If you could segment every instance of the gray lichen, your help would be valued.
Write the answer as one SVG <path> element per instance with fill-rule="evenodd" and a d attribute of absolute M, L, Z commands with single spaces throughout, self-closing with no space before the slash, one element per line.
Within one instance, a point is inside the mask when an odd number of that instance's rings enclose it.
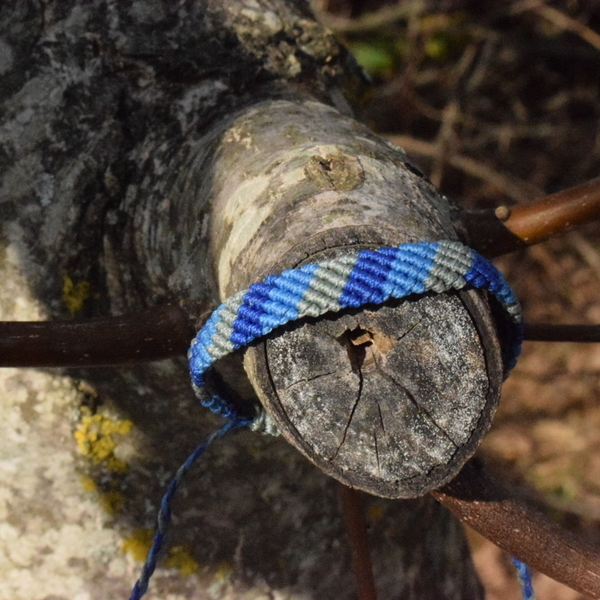
<path fill-rule="evenodd" d="M 279 195 L 304 189 L 306 206 L 318 206 L 324 214 L 320 224 L 326 231 L 329 204 L 336 221 L 354 227 L 358 211 L 376 211 L 369 196 L 383 185 L 388 200 L 397 197 L 385 178 L 396 176 L 407 157 L 340 113 L 349 111 L 341 90 L 358 86 L 363 75 L 344 48 L 311 17 L 304 2 L 280 0 L 201 0 L 179 3 L 150 0 L 22 0 L 0 3 L 0 241 L 2 245 L 1 319 L 71 318 L 68 306 L 83 306 L 77 316 L 133 312 L 175 294 L 194 317 L 202 300 L 213 300 L 245 279 L 233 254 L 257 243 L 252 229 L 268 220 L 268 204 L 246 214 L 214 214 L 214 199 L 228 190 L 243 203 L 270 190 Z M 128 369 L 62 373 L 10 370 L 0 372 L 3 405 L 0 442 L 0 575 L 0 600 L 85 599 L 126 597 L 140 566 L 122 547 L 133 548 L 152 524 L 165 482 L 192 448 L 216 424 L 192 399 L 184 363 L 171 361 Z M 175 568 L 161 568 L 148 598 L 350 598 L 354 592 L 334 484 L 284 442 L 257 439 L 246 432 L 215 448 L 189 479 L 177 505 L 172 545 L 185 549 L 199 568 L 186 578 Z M 406 504 L 383 504 L 383 516 L 374 524 L 375 562 L 390 597 L 406 591 L 403 578 L 389 579 L 383 570 L 411 559 L 401 537 L 409 530 L 447 541 L 435 550 L 435 580 L 455 598 L 480 594 L 459 526 L 431 501 L 417 501 Z M 128 468 L 118 475 L 93 460 L 79 451 L 78 438 L 90 441 L 96 434 Z M 272 150 L 282 152 L 283 167 L 267 152 L 273 133 L 257 138 L 288 109 L 290 124 Z M 311 171 L 310 156 L 346 156 L 325 179 Z M 423 229 L 450 227 L 444 207 L 426 206 Z M 294 211 L 272 215 L 280 234 L 300 235 Z M 430 193 L 428 186 L 406 171 L 407 198 Z M 295 149 L 295 140 L 305 139 L 307 115 L 321 123 L 309 145 Z M 257 150 L 262 166 L 248 176 L 239 165 Z M 65 302 L 65 281 L 74 289 L 87 289 L 76 304 Z M 131 434 L 106 432 L 126 421 L 133 422 Z M 416 568 L 434 569 L 423 554 Z M 264 247 L 265 269 L 275 250 Z M 217 260 L 216 247 L 232 254 Z M 462 568 L 445 572 L 458 558 Z M 360 168 L 371 175 L 363 184 Z M 341 192 L 350 204 L 339 206 Z M 264 109 L 277 106 L 277 116 Z M 384 170 L 373 168 L 381 158 Z"/>

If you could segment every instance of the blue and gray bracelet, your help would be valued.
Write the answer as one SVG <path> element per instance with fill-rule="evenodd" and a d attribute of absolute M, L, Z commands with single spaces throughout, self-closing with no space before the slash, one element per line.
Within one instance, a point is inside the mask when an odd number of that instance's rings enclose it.
<path fill-rule="evenodd" d="M 192 343 L 188 356 L 193 387 L 202 404 L 228 419 L 227 423 L 208 437 L 188 458 L 176 473 L 161 503 L 154 540 L 141 574 L 133 589 L 130 600 L 139 600 L 146 592 L 164 542 L 171 516 L 171 501 L 184 476 L 211 442 L 234 428 L 246 426 L 264 433 L 278 434 L 277 427 L 262 407 L 257 407 L 254 419 L 240 414 L 228 400 L 208 393 L 205 387 L 205 374 L 215 361 L 267 334 L 286 323 L 306 317 L 318 317 L 326 313 L 369 304 L 381 304 L 392 298 L 398 299 L 430 292 L 441 293 L 454 289 L 475 288 L 487 290 L 498 301 L 504 312 L 504 324 L 499 324 L 505 375 L 513 368 L 520 352 L 523 335 L 523 327 L 519 303 L 505 279 L 492 264 L 472 249 L 453 241 L 404 243 L 396 248 L 386 247 L 352 253 L 316 264 L 309 264 L 268 277 L 231 297 L 214 311 Z M 524 600 L 534 600 L 529 569 L 521 562 L 513 558 L 521 583 Z"/>
<path fill-rule="evenodd" d="M 398 299 L 429 292 L 439 293 L 471 287 L 488 290 L 504 310 L 506 326 L 502 327 L 504 368 L 506 376 L 516 363 L 523 337 L 523 327 L 519 303 L 505 279 L 491 263 L 475 251 L 458 242 L 445 240 L 437 242 L 406 243 L 394 248 L 388 247 L 351 253 L 315 264 L 309 264 L 268 277 L 231 297 L 214 311 L 192 343 L 188 356 L 193 387 L 202 404 L 230 419 L 236 411 L 225 399 L 209 394 L 205 388 L 205 374 L 215 361 L 265 335 L 284 324 L 306 317 L 318 317 L 324 314 L 369 304 L 381 304 L 392 298 Z M 257 416 L 251 427 L 256 430 L 275 433 L 274 425 L 259 406 Z"/>

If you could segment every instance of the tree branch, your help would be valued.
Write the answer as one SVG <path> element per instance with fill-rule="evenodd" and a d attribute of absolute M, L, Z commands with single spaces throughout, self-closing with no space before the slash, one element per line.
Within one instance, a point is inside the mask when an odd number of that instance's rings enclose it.
<path fill-rule="evenodd" d="M 497 483 L 474 461 L 470 461 L 453 481 L 431 494 L 456 515 L 459 519 L 520 560 L 537 570 L 568 586 L 593 598 L 600 598 L 600 550 L 557 525 L 540 512 L 517 499 L 508 490 Z"/>
<path fill-rule="evenodd" d="M 529 323 L 525 325 L 525 340 L 534 341 L 557 342 L 600 342 L 600 325 L 551 324 L 539 323 Z"/>
<path fill-rule="evenodd" d="M 338 483 L 340 497 L 345 526 L 349 541 L 353 571 L 355 576 L 359 600 L 376 600 L 377 596 L 374 582 L 367 530 L 360 498 L 357 491 L 343 484 Z"/>
<path fill-rule="evenodd" d="M 600 218 L 600 177 L 588 182 L 542 198 L 527 204 L 479 211 L 465 211 L 459 218 L 467 231 L 470 245 L 487 257 L 493 257 L 539 243 L 555 235 L 564 233 L 577 226 Z"/>
<path fill-rule="evenodd" d="M 182 309 L 177 304 L 167 303 L 135 314 L 118 317 L 104 317 L 78 321 L 14 322 L 0 322 L 0 367 L 34 367 L 103 366 L 155 360 L 184 355 L 195 332 L 193 325 Z"/>
<path fill-rule="evenodd" d="M 0 322 L 0 367 L 96 367 L 154 361 L 184 355 L 196 331 L 185 312 L 175 304 L 167 303 L 133 315 L 95 318 L 79 321 L 56 321 L 38 322 L 8 321 Z M 528 322 L 525 326 L 525 339 L 531 341 L 558 342 L 600 342 L 600 325 L 560 325 Z"/>

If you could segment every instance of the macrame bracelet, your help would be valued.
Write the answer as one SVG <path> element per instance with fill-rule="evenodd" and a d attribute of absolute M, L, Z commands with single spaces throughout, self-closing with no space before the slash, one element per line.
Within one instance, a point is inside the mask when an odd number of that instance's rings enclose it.
<path fill-rule="evenodd" d="M 314 317 L 352 307 L 383 303 L 390 299 L 431 292 L 439 293 L 471 287 L 487 290 L 499 303 L 503 310 L 505 323 L 499 323 L 498 331 L 501 338 L 505 375 L 512 369 L 520 352 L 523 330 L 519 304 L 510 287 L 496 268 L 476 252 L 457 242 L 442 241 L 403 244 L 396 248 L 382 248 L 352 253 L 316 264 L 310 264 L 269 277 L 236 294 L 216 309 L 193 341 L 188 355 L 193 387 L 202 404 L 230 420 L 212 434 L 188 458 L 175 475 L 161 503 L 154 540 L 141 573 L 129 600 L 139 600 L 145 592 L 163 546 L 171 515 L 171 501 L 183 477 L 212 441 L 233 429 L 247 425 L 258 432 L 277 434 L 277 428 L 263 408 L 258 406 L 254 418 L 242 415 L 234 405 L 221 397 L 209 394 L 205 388 L 205 374 L 215 361 L 265 335 L 284 324 L 307 316 Z M 524 600 L 534 600 L 530 573 L 525 564 L 515 560 Z"/>
<path fill-rule="evenodd" d="M 203 405 L 229 418 L 236 413 L 234 407 L 223 398 L 209 394 L 205 388 L 205 374 L 215 361 L 265 335 L 286 323 L 306 317 L 318 317 L 326 313 L 367 304 L 381 304 L 390 299 L 431 292 L 439 293 L 471 287 L 488 290 L 504 310 L 506 324 L 498 328 L 501 336 L 505 375 L 512 369 L 520 352 L 523 333 L 520 306 L 510 287 L 501 274 L 492 264 L 472 249 L 453 241 L 404 243 L 396 248 L 385 247 L 351 253 L 315 264 L 309 264 L 268 277 L 231 297 L 216 309 L 193 341 L 188 356 L 193 387 Z M 276 426 L 259 406 L 251 428 L 276 434 Z"/>

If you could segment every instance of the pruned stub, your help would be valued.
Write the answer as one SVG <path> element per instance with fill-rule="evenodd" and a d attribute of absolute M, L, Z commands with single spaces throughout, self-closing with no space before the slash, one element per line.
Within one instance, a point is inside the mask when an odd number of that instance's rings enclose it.
<path fill-rule="evenodd" d="M 348 485 L 381 496 L 397 498 L 415 497 L 439 487 L 454 476 L 475 449 L 488 429 L 497 403 L 502 376 L 499 347 L 484 297 L 480 292 L 470 291 L 446 294 L 417 296 L 375 307 L 299 322 L 267 340 L 255 357 L 264 364 L 268 379 L 260 386 L 265 394 L 261 399 L 278 423 L 284 436 L 322 470 Z"/>
<path fill-rule="evenodd" d="M 282 327 L 245 352 L 244 363 L 251 385 L 287 440 L 328 474 L 349 485 L 377 495 L 395 498 L 415 497 L 442 485 L 455 475 L 488 430 L 498 399 L 502 375 L 501 357 L 493 321 L 483 293 L 470 291 L 409 297 L 383 306 L 304 320 Z M 265 101 L 239 114 L 222 138 L 217 155 L 220 163 L 213 182 L 209 251 L 215 258 L 215 279 L 221 301 L 272 274 L 363 250 L 424 241 L 458 240 L 448 204 L 401 150 L 334 108 L 307 98 L 301 102 Z"/>

